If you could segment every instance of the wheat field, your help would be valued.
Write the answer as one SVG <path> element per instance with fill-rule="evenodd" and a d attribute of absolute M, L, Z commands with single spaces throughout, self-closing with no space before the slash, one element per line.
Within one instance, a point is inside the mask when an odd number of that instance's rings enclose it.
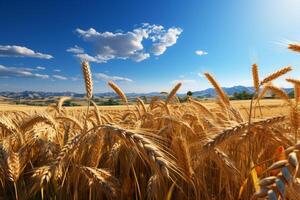
<path fill-rule="evenodd" d="M 291 99 L 285 91 L 272 84 L 273 81 L 292 70 L 289 65 L 265 77 L 260 78 L 258 65 L 254 64 L 251 70 L 255 92 L 251 101 L 230 101 L 228 96 L 210 73 L 204 75 L 215 89 L 217 97 L 213 102 L 205 103 L 189 97 L 186 102 L 180 103 L 176 95 L 182 84 L 178 82 L 165 98 L 153 97 L 148 105 L 137 97 L 135 105 L 129 105 L 126 96 L 120 87 L 112 82 L 107 83 L 119 96 L 124 105 L 117 107 L 98 107 L 93 100 L 93 82 L 89 63 L 83 61 L 82 70 L 85 82 L 87 106 L 78 108 L 64 108 L 63 103 L 72 97 L 63 97 L 57 103 L 46 108 L 0 105 L 0 199 L 154 199 L 176 199 L 225 200 L 248 199 L 284 199 L 295 200 L 300 199 L 299 163 L 298 162 L 300 146 L 298 142 L 299 117 L 300 80 L 290 78 L 286 80 L 294 85 L 295 98 Z M 279 99 L 273 100 L 262 99 L 267 92 L 273 92 Z M 289 46 L 290 50 L 299 51 L 299 45 L 294 44 Z"/>

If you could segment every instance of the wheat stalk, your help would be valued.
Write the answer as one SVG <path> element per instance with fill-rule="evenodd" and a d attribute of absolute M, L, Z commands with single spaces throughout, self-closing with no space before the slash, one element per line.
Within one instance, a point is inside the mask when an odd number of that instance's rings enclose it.
<path fill-rule="evenodd" d="M 191 158 L 188 145 L 186 140 L 182 138 L 178 137 L 175 137 L 173 140 L 173 151 L 176 153 L 178 161 L 176 161 L 182 165 L 179 165 L 183 168 L 183 172 L 191 179 L 194 173 L 192 166 L 191 159 L 189 158 Z"/>
<path fill-rule="evenodd" d="M 91 101 L 92 104 L 94 108 L 95 116 L 96 114 L 97 124 L 100 125 L 102 124 L 102 120 L 97 104 L 93 101 Z"/>

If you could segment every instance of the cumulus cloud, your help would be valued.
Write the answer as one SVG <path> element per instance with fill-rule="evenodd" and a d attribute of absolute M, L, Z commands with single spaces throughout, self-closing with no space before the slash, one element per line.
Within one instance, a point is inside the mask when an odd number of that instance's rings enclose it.
<path fill-rule="evenodd" d="M 36 52 L 26 47 L 19 46 L 13 45 L 0 45 L 0 57 L 29 57 L 45 59 L 49 59 L 53 58 L 53 56 L 48 54 L 44 54 L 42 53 Z"/>
<path fill-rule="evenodd" d="M 163 54 L 166 50 L 167 48 L 172 46 L 176 43 L 179 36 L 182 32 L 182 29 L 178 28 L 170 28 L 166 31 L 161 31 L 161 33 L 157 35 L 154 41 L 156 41 L 153 45 L 152 51 L 156 56 Z"/>
<path fill-rule="evenodd" d="M 68 80 L 68 78 L 64 76 L 58 75 L 53 75 L 52 77 L 59 80 Z"/>
<path fill-rule="evenodd" d="M 140 62 L 150 57 L 150 54 L 148 53 L 142 53 L 138 54 L 134 55 L 136 56 L 132 56 L 132 59 L 137 62 Z"/>
<path fill-rule="evenodd" d="M 209 54 L 208 53 L 202 50 L 197 50 L 196 49 L 195 54 L 201 56 Z"/>
<path fill-rule="evenodd" d="M 92 28 L 85 30 L 78 28 L 76 29 L 76 33 L 85 41 L 89 43 L 94 47 L 95 55 L 91 55 L 85 52 L 83 49 L 76 46 L 73 48 L 69 48 L 67 51 L 74 53 L 76 58 L 77 57 L 83 60 L 87 60 L 91 62 L 101 63 L 105 63 L 110 60 L 115 59 L 130 59 L 136 62 L 140 62 L 150 57 L 150 53 L 151 53 L 157 56 L 163 54 L 167 48 L 172 46 L 176 43 L 179 36 L 182 32 L 182 28 L 172 28 L 166 29 L 160 25 L 152 25 L 145 23 L 140 26 L 136 28 L 131 31 L 125 32 L 99 32 Z M 144 41 L 146 41 L 150 44 L 150 48 L 146 48 L 143 44 Z"/>
<path fill-rule="evenodd" d="M 67 52 L 76 53 L 74 54 L 79 54 L 84 53 L 84 49 L 76 45 L 73 47 L 71 47 L 66 50 Z"/>
<path fill-rule="evenodd" d="M 104 63 L 107 61 L 100 58 L 97 56 L 94 57 L 88 54 L 84 53 L 82 54 L 75 54 L 74 56 L 80 59 L 81 60 L 89 61 L 90 62 L 100 63 Z"/>
<path fill-rule="evenodd" d="M 49 77 L 48 75 L 44 74 L 32 73 L 33 69 L 29 68 L 24 68 L 8 67 L 1 65 L 0 66 L 0 76 L 3 77 L 20 77 L 35 78 L 48 79 Z"/>
<path fill-rule="evenodd" d="M 61 70 L 59 69 L 55 69 L 52 71 L 57 72 L 61 72 Z"/>
<path fill-rule="evenodd" d="M 36 69 L 39 70 L 45 70 L 46 68 L 41 66 L 37 66 Z"/>
<path fill-rule="evenodd" d="M 130 79 L 125 77 L 115 76 L 110 76 L 106 74 L 102 73 L 95 73 L 95 77 L 101 80 L 106 81 L 120 81 L 127 82 L 131 82 L 134 81 Z"/>

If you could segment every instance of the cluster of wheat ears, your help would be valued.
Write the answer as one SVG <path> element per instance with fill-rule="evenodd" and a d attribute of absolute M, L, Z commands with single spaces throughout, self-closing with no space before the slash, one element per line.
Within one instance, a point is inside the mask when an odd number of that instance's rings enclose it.
<path fill-rule="evenodd" d="M 292 70 L 292 67 L 285 67 L 260 80 L 257 64 L 252 65 L 252 74 L 255 91 L 249 107 L 243 111 L 233 106 L 226 94 L 210 73 L 204 74 L 215 89 L 217 96 L 214 106 L 210 108 L 193 98 L 188 98 L 187 102 L 180 103 L 175 95 L 181 86 L 180 82 L 163 98 L 154 96 L 148 105 L 140 98 L 136 98 L 136 105 L 128 105 L 127 97 L 115 83 L 109 82 L 109 86 L 116 92 L 127 107 L 124 111 L 102 112 L 93 100 L 93 83 L 89 63 L 83 61 L 82 68 L 85 82 L 88 107 L 77 111 L 63 107 L 63 103 L 72 98 L 64 97 L 44 112 L 2 112 L 0 118 L 0 199 L 160 199 L 208 199 L 230 200 L 243 199 L 300 199 L 300 182 L 298 176 L 300 142 L 297 144 L 300 119 L 299 110 L 300 80 L 286 79 L 294 85 L 295 98 L 291 100 L 284 90 L 272 85 L 272 81 Z M 266 93 L 271 91 L 284 100 L 285 115 L 263 117 L 260 101 Z M 290 44 L 289 49 L 300 52 L 300 45 Z"/>

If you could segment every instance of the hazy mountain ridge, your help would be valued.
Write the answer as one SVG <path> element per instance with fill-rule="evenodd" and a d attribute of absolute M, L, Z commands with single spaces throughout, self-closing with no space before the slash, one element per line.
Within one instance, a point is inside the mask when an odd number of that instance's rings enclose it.
<path fill-rule="evenodd" d="M 28 98 L 30 99 L 47 98 L 63 96 L 69 96 L 78 98 L 82 98 L 86 95 L 84 93 L 66 92 L 52 92 L 32 91 L 12 92 L 6 91 L 2 91 L 4 92 L 0 92 L 0 96 L 8 98 L 15 98 L 13 99 L 20 98 Z M 241 92 L 245 91 L 249 93 L 251 93 L 254 91 L 253 87 L 238 86 L 234 86 L 232 87 L 223 87 L 223 90 L 230 96 L 231 96 L 236 92 Z M 193 96 L 199 96 L 208 98 L 213 97 L 215 97 L 216 94 L 214 89 L 213 88 L 209 88 L 204 90 L 198 91 L 191 91 L 193 92 Z M 127 93 L 125 94 L 129 97 L 148 96 L 158 96 L 161 94 L 158 92 L 151 92 L 149 93 Z M 93 96 L 98 97 L 116 97 L 117 95 L 116 93 L 112 92 L 105 92 L 101 93 L 97 93 Z M 284 88 L 285 92 L 289 92 L 293 90 L 292 88 Z M 180 93 L 177 95 L 181 96 L 185 95 L 184 93 Z"/>

